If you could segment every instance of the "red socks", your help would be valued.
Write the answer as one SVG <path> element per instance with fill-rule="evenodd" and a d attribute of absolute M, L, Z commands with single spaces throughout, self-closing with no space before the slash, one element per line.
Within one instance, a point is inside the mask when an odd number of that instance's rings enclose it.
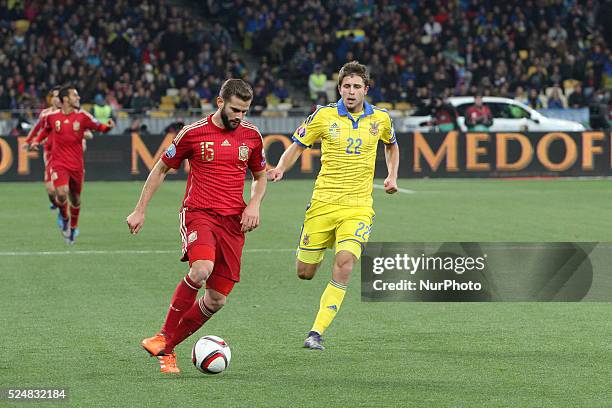
<path fill-rule="evenodd" d="M 184 315 L 194 302 L 201 285 L 194 283 L 187 274 L 179 283 L 176 288 L 172 297 L 170 306 L 163 326 L 161 332 L 166 335 L 167 339 L 171 337 L 172 333 L 179 323 L 180 319 Z"/>
<path fill-rule="evenodd" d="M 171 353 L 175 347 L 192 334 L 196 332 L 214 313 L 204 305 L 204 297 L 201 297 L 198 301 L 194 302 L 189 310 L 187 310 L 181 319 L 173 334 L 167 336 L 166 348 L 164 350 L 165 353 Z"/>
<path fill-rule="evenodd" d="M 70 208 L 70 225 L 72 229 L 76 228 L 78 224 L 78 220 L 80 211 L 80 207 L 76 207 L 72 206 Z"/>

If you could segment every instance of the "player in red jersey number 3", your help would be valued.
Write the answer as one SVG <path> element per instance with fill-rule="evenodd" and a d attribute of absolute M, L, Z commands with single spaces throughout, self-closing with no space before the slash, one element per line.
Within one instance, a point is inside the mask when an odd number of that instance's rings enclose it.
<path fill-rule="evenodd" d="M 258 129 L 244 119 L 253 98 L 253 91 L 247 83 L 239 79 L 229 79 L 223 84 L 216 100 L 218 109 L 214 114 L 184 127 L 149 174 L 136 207 L 126 220 L 132 234 L 138 233 L 144 224 L 146 206 L 171 168 L 177 169 L 185 159 L 189 161 L 190 166 L 185 195 L 179 215 L 182 244 L 182 261 L 188 261 L 190 266 L 189 272 L 179 283 L 174 292 L 164 324 L 159 333 L 142 341 L 141 346 L 152 355 L 158 358 L 162 373 L 176 373 L 180 371 L 176 365 L 175 347 L 196 331 L 225 304 L 226 298 L 240 279 L 240 265 L 245 233 L 259 226 L 259 208 L 266 190 L 265 159 L 261 135 Z M 247 206 L 242 198 L 247 167 L 251 171 L 253 178 L 250 201 Z M 198 291 L 205 284 L 205 295 L 196 301 Z"/>

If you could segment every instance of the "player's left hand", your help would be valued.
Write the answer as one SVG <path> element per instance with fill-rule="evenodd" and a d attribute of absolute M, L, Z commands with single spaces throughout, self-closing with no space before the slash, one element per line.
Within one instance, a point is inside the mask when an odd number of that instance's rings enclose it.
<path fill-rule="evenodd" d="M 115 123 L 113 120 L 114 119 L 109 119 L 107 126 L 111 128 L 114 128 L 116 124 Z"/>
<path fill-rule="evenodd" d="M 93 134 L 90 130 L 86 130 L 85 132 L 84 130 L 83 136 L 85 140 L 89 140 L 93 139 L 94 135 Z"/>
<path fill-rule="evenodd" d="M 397 192 L 398 191 L 397 180 L 394 178 L 387 177 L 384 182 L 384 189 L 387 194 L 392 194 Z"/>
<path fill-rule="evenodd" d="M 258 227 L 259 223 L 259 209 L 255 208 L 248 204 L 242 214 L 241 221 L 241 228 L 242 232 L 249 232 Z"/>

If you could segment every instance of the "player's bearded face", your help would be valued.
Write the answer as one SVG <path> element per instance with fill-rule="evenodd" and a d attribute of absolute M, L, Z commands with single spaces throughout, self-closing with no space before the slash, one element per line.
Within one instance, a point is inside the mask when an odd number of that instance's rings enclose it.
<path fill-rule="evenodd" d="M 344 78 L 339 88 L 339 92 L 341 96 L 345 106 L 349 112 L 354 113 L 360 112 L 363 108 L 364 100 L 368 90 L 368 88 L 361 77 L 353 74 Z"/>
<path fill-rule="evenodd" d="M 222 122 L 225 128 L 232 130 L 236 129 L 244 118 L 250 106 L 250 101 L 243 101 L 240 99 L 232 96 L 228 102 L 224 102 L 223 107 L 221 110 L 220 114 Z"/>

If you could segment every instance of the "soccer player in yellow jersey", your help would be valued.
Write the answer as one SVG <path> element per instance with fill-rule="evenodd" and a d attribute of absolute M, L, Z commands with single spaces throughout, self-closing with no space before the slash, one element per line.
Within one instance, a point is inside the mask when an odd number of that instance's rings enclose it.
<path fill-rule="evenodd" d="M 276 168 L 268 170 L 268 178 L 273 181 L 281 180 L 285 171 L 294 164 L 302 152 L 317 140 L 321 140 L 321 169 L 317 178 L 311 201 L 307 209 L 297 252 L 297 273 L 299 278 L 309 280 L 313 278 L 324 256 L 325 249 L 335 247 L 335 257 L 332 270 L 332 278 L 323 293 L 314 323 L 304 343 L 305 348 L 324 350 L 321 336 L 334 319 L 341 306 L 355 262 L 360 258 L 363 247 L 368 240 L 374 218 L 372 206 L 372 191 L 378 141 L 385 143 L 385 153 L 388 175 L 384 182 L 384 190 L 390 194 L 397 192 L 397 179 L 399 160 L 399 151 L 391 119 L 387 111 L 371 105 L 365 101 L 369 82 L 369 73 L 366 66 L 354 61 L 344 65 L 339 72 L 338 87 L 341 97 L 338 103 L 320 107 L 302 123 L 293 136 L 294 142 L 283 154 Z"/>

